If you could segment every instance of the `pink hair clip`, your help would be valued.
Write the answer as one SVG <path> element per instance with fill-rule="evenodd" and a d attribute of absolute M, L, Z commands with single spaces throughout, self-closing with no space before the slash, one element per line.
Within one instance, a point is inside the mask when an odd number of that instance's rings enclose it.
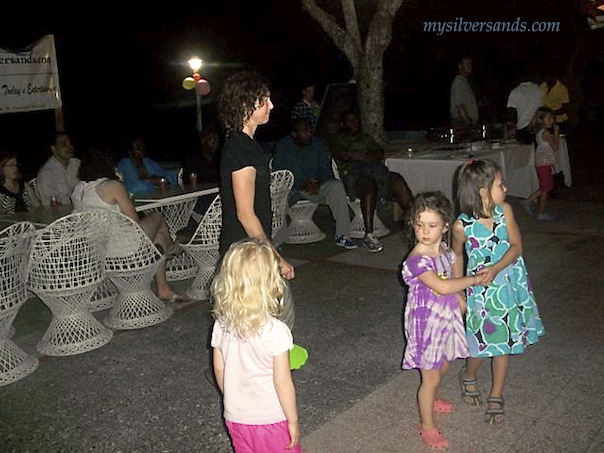
<path fill-rule="evenodd" d="M 467 163 L 470 165 L 474 163 L 474 161 L 471 157 L 470 159 L 468 159 Z"/>

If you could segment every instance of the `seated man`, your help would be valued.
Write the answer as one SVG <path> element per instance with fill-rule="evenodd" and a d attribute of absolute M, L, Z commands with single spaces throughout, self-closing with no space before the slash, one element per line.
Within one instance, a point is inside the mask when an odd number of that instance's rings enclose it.
<path fill-rule="evenodd" d="M 342 181 L 350 199 L 360 198 L 362 212 L 365 228 L 364 246 L 371 252 L 380 252 L 384 247 L 373 234 L 373 216 L 378 200 L 388 199 L 397 202 L 404 211 L 409 206 L 412 200 L 412 195 L 403 177 L 399 173 L 390 172 L 382 162 L 384 155 L 383 150 L 372 137 L 361 132 L 358 118 L 355 112 L 349 111 L 342 116 L 341 127 L 341 133 L 333 137 L 330 143 L 330 149 L 338 167 Z"/>
<path fill-rule="evenodd" d="M 194 172 L 197 176 L 197 181 L 201 183 L 213 183 L 219 186 L 220 180 L 220 162 L 221 152 L 220 136 L 216 128 L 205 126 L 199 138 L 199 148 L 192 153 L 187 154 L 183 162 L 183 180 L 187 186 L 190 182 L 190 175 Z M 204 215 L 215 197 L 213 196 L 199 197 L 194 209 L 197 214 Z"/>
<path fill-rule="evenodd" d="M 160 186 L 162 178 L 165 178 L 167 184 L 173 186 L 177 186 L 177 176 L 172 174 L 167 171 L 156 162 L 145 156 L 145 146 L 143 140 L 139 137 L 135 137 L 129 141 L 129 156 L 120 160 L 118 164 L 118 171 L 122 176 L 124 185 L 129 193 L 153 192 Z"/>
<path fill-rule="evenodd" d="M 323 143 L 313 136 L 311 122 L 304 117 L 293 121 L 291 134 L 285 137 L 278 142 L 275 148 L 273 164 L 273 170 L 288 169 L 294 174 L 294 186 L 289 200 L 291 204 L 303 199 L 319 204 L 323 203 L 329 206 L 336 223 L 335 232 L 335 245 L 349 249 L 354 249 L 358 246 L 349 238 L 350 220 L 346 194 L 342 182 L 333 178 L 333 174 Z"/>
<path fill-rule="evenodd" d="M 71 204 L 70 197 L 75 186 L 79 182 L 78 173 L 80 164 L 80 160 L 73 157 L 74 149 L 69 136 L 64 132 L 58 132 L 52 139 L 49 145 L 52 155 L 41 168 L 37 175 L 36 183 L 41 202 L 43 206 L 50 206 L 54 197 L 59 204 Z"/>

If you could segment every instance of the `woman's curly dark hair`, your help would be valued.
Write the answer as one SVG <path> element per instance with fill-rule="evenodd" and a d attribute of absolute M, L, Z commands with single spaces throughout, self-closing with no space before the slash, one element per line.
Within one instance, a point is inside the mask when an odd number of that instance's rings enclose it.
<path fill-rule="evenodd" d="M 117 179 L 116 171 L 115 154 L 108 146 L 99 144 L 88 147 L 83 153 L 78 174 L 80 180 L 87 182 L 93 181 L 105 177 L 111 179 Z"/>
<path fill-rule="evenodd" d="M 257 72 L 253 71 L 244 71 L 234 74 L 226 79 L 218 99 L 219 109 L 218 118 L 224 127 L 227 135 L 237 131 L 241 131 L 244 125 L 250 118 L 256 107 L 256 102 L 264 103 L 266 98 L 270 94 L 267 80 Z"/>

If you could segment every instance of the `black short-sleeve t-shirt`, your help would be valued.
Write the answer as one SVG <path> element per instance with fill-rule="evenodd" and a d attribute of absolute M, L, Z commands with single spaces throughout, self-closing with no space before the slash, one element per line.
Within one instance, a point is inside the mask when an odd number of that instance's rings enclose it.
<path fill-rule="evenodd" d="M 231 244 L 247 237 L 247 234 L 237 217 L 232 181 L 232 173 L 247 167 L 254 167 L 256 171 L 254 210 L 263 227 L 265 233 L 270 239 L 271 235 L 272 215 L 270 193 L 270 178 L 269 159 L 257 142 L 246 134 L 242 132 L 237 132 L 230 135 L 226 140 L 222 149 L 221 168 L 222 226 L 220 240 L 220 250 L 223 254 Z"/>

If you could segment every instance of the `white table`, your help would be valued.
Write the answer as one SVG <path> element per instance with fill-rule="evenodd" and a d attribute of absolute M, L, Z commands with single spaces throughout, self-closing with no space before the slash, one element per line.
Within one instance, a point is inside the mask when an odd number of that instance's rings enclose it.
<path fill-rule="evenodd" d="M 508 195 L 521 198 L 526 198 L 538 188 L 538 180 L 534 165 L 534 149 L 532 145 L 514 144 L 508 144 L 495 148 L 480 150 L 474 150 L 469 148 L 457 150 L 437 150 L 428 148 L 408 155 L 406 145 L 403 151 L 396 153 L 391 151 L 385 163 L 389 169 L 402 175 L 413 193 L 437 190 L 442 191 L 449 199 L 453 201 L 454 176 L 458 168 L 472 156 L 473 159 L 491 159 L 501 167 L 505 183 L 508 189 Z M 565 178 L 565 185 L 570 186 L 572 182 L 568 153 L 568 147 L 566 141 L 562 140 L 558 151 L 559 159 L 559 165 L 556 171 L 563 171 Z"/>
<path fill-rule="evenodd" d="M 0 229 L 15 223 L 25 221 L 31 222 L 36 228 L 43 228 L 49 225 L 56 220 L 67 215 L 71 214 L 73 210 L 73 206 L 71 204 L 67 205 L 61 205 L 54 209 L 47 207 L 43 207 L 29 211 L 3 214 L 0 214 Z"/>
<path fill-rule="evenodd" d="M 176 234 L 181 230 L 187 227 L 192 213 L 198 198 L 202 196 L 216 194 L 219 192 L 219 188 L 214 185 L 210 187 L 206 185 L 199 188 L 171 188 L 164 191 L 160 190 L 152 193 L 135 195 L 136 209 L 139 213 L 150 211 L 159 211 L 163 215 L 173 240 L 176 240 Z"/>

